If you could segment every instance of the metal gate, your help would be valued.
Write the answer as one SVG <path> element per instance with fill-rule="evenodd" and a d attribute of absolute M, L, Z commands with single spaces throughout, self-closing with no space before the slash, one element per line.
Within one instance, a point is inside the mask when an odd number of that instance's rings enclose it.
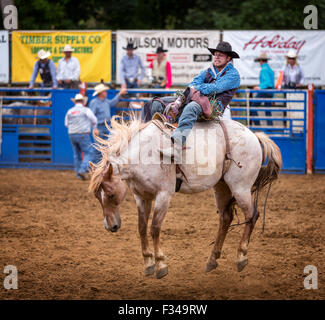
<path fill-rule="evenodd" d="M 280 147 L 283 160 L 282 172 L 293 173 L 306 173 L 306 130 L 307 90 L 237 90 L 237 97 L 231 101 L 232 118 L 243 123 L 253 131 L 263 131 Z"/>
<path fill-rule="evenodd" d="M 38 94 L 32 96 L 28 94 L 28 90 L 14 89 L 0 89 L 1 92 L 6 94 L 1 97 L 3 102 L 2 107 L 2 140 L 0 160 L 1 167 L 37 167 L 41 168 L 50 164 L 52 159 L 52 134 L 51 130 L 52 126 L 51 107 L 51 92 L 42 89 Z"/>
<path fill-rule="evenodd" d="M 325 173 L 325 90 L 315 90 L 314 107 L 314 155 L 313 159 L 314 165 L 314 169 L 316 173 Z"/>

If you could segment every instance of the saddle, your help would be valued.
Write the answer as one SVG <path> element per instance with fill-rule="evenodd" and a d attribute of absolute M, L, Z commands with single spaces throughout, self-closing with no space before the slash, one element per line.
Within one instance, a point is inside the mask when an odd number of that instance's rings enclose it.
<path fill-rule="evenodd" d="M 225 157 L 223 165 L 222 179 L 229 168 L 232 160 L 239 168 L 243 168 L 240 162 L 236 162 L 231 156 L 230 146 L 228 132 L 226 126 L 222 120 L 218 120 L 218 122 L 222 128 L 225 139 L 226 146 L 226 150 Z M 166 135 L 170 138 L 173 132 L 177 127 L 177 125 L 169 123 L 167 118 L 163 114 L 155 113 L 151 121 L 153 123 Z M 181 173 L 181 174 L 187 183 L 188 181 L 184 172 L 182 169 L 180 164 L 176 164 L 176 173 Z M 176 178 L 176 183 L 175 192 L 178 192 L 182 184 L 183 180 L 179 178 Z"/>

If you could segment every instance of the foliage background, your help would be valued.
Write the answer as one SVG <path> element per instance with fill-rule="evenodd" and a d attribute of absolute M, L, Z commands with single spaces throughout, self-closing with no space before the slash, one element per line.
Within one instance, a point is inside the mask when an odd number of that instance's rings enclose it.
<path fill-rule="evenodd" d="M 318 11 L 318 29 L 325 29 L 325 0 L 280 0 L 249 0 L 245 1 L 231 0 L 186 0 L 120 0 L 116 1 L 98 0 L 17 0 L 13 3 L 18 7 L 19 29 L 31 30 L 42 29 L 48 30 L 53 29 L 109 29 L 113 30 L 120 29 L 247 29 L 304 29 L 303 22 L 306 15 L 303 12 L 304 7 L 309 4 L 317 5 Z"/>

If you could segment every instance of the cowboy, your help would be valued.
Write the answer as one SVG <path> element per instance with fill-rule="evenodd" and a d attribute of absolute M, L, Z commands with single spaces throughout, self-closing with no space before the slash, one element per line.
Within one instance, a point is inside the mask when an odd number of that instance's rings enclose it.
<path fill-rule="evenodd" d="M 35 62 L 32 75 L 30 80 L 29 89 L 33 89 L 36 78 L 39 72 L 41 77 L 42 81 L 41 87 L 44 88 L 44 87 L 48 87 L 57 88 L 56 71 L 56 67 L 54 62 L 47 58 L 52 54 L 48 51 L 46 51 L 42 49 L 38 52 L 38 56 L 39 60 Z"/>
<path fill-rule="evenodd" d="M 196 120 L 214 120 L 219 118 L 222 114 L 235 93 L 236 89 L 240 86 L 240 77 L 238 72 L 234 67 L 231 60 L 240 56 L 233 51 L 231 45 L 227 42 L 220 42 L 216 48 L 207 48 L 213 56 L 213 63 L 207 70 L 203 70 L 192 82 L 186 90 L 177 98 L 175 102 L 168 104 L 166 108 L 158 101 L 154 101 L 152 105 L 152 115 L 156 112 L 161 112 L 178 120 L 178 126 L 172 135 L 172 142 L 174 146 L 162 149 L 161 153 L 165 156 L 180 162 L 181 156 L 182 148 Z M 181 108 L 183 109 L 180 115 Z"/>
<path fill-rule="evenodd" d="M 140 57 L 134 54 L 134 50 L 138 47 L 134 47 L 133 43 L 128 43 L 127 46 L 122 48 L 128 52 L 123 57 L 121 61 L 120 72 L 121 88 L 137 88 L 141 86 L 141 82 L 145 75 L 145 68 L 142 61 Z M 139 76 L 139 67 L 141 69 L 141 73 Z"/>
<path fill-rule="evenodd" d="M 149 70 L 151 70 L 151 75 L 148 77 L 153 79 L 154 86 L 152 87 L 157 88 L 165 88 L 169 89 L 171 87 L 172 83 L 172 75 L 171 66 L 170 62 L 166 60 L 165 53 L 169 51 L 168 50 L 164 50 L 163 47 L 158 47 L 156 51 L 157 59 L 151 62 L 149 66 Z"/>
<path fill-rule="evenodd" d="M 79 93 L 71 100 L 74 102 L 74 106 L 66 112 L 65 121 L 65 125 L 68 129 L 69 136 L 70 140 L 73 150 L 75 171 L 78 178 L 85 180 L 87 180 L 88 164 L 91 159 L 92 153 L 91 146 L 90 133 L 91 129 L 95 130 L 97 123 L 97 119 L 93 112 L 88 108 L 86 106 L 87 101 L 87 97 L 85 97 Z M 82 157 L 82 152 L 83 154 L 83 160 Z"/>
<path fill-rule="evenodd" d="M 283 74 L 282 85 L 285 89 L 294 89 L 298 87 L 302 87 L 303 86 L 304 78 L 304 73 L 302 69 L 297 62 L 297 55 L 295 51 L 296 50 L 290 49 L 286 56 L 286 66 L 282 69 Z"/>
<path fill-rule="evenodd" d="M 111 113 L 110 109 L 116 105 L 120 99 L 122 95 L 128 91 L 124 88 L 121 88 L 120 92 L 112 99 L 110 100 L 107 99 L 107 90 L 110 88 L 101 82 L 100 84 L 96 85 L 93 95 L 95 97 L 90 103 L 89 107 L 96 116 L 98 121 L 96 129 L 94 130 L 94 134 L 98 136 L 103 139 L 105 139 L 108 132 L 104 122 L 109 122 L 111 118 Z M 94 149 L 93 162 L 97 163 L 100 160 L 101 154 L 97 149 Z"/>
<path fill-rule="evenodd" d="M 274 89 L 274 72 L 271 68 L 268 63 L 269 58 L 264 52 L 260 54 L 261 55 L 253 60 L 260 63 L 261 68 L 259 76 L 259 80 L 260 84 L 254 87 L 255 90 L 261 90 Z M 254 98 L 272 98 L 273 94 L 270 92 L 258 92 Z M 264 102 L 265 107 L 272 107 L 272 102 Z M 258 115 L 257 111 L 250 111 L 250 115 L 254 116 Z M 257 106 L 261 104 L 258 102 L 252 102 L 250 106 Z M 250 121 L 256 125 L 260 125 L 260 121 L 257 120 Z M 271 116 L 271 112 L 267 111 L 266 110 L 265 115 L 267 116 Z M 273 122 L 268 119 L 267 124 L 272 126 Z"/>
<path fill-rule="evenodd" d="M 78 89 L 79 84 L 80 72 L 80 64 L 77 58 L 76 58 L 72 56 L 72 52 L 74 52 L 74 49 L 68 44 L 64 46 L 63 52 L 65 56 L 65 57 L 60 59 L 58 65 L 58 71 L 57 78 L 59 85 L 59 87 L 69 89 Z"/>

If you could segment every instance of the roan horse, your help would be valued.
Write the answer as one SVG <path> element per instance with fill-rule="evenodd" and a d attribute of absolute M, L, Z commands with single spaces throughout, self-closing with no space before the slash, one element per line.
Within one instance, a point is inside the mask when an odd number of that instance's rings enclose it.
<path fill-rule="evenodd" d="M 119 207 L 125 197 L 126 191 L 125 181 L 133 193 L 138 209 L 138 228 L 141 239 L 142 252 L 144 260 L 144 275 L 152 275 L 156 270 L 156 278 L 161 278 L 168 274 L 167 259 L 161 250 L 159 238 L 162 223 L 167 212 L 171 198 L 175 194 L 176 164 L 170 161 L 162 161 L 159 146 L 171 140 L 152 122 L 144 123 L 134 118 L 126 123 L 113 117 L 111 121 L 110 135 L 107 140 L 97 139 L 97 148 L 102 152 L 102 160 L 96 165 L 91 164 L 91 179 L 89 187 L 89 192 L 94 192 L 103 209 L 105 229 L 115 233 L 121 226 Z M 220 256 L 223 243 L 233 218 L 234 206 L 235 202 L 241 208 L 245 216 L 245 224 L 237 255 L 237 269 L 241 272 L 248 262 L 247 254 L 250 237 L 259 215 L 257 208 L 257 200 L 258 194 L 262 188 L 277 178 L 282 164 L 281 154 L 277 145 L 263 133 L 254 133 L 238 122 L 231 120 L 223 120 L 228 132 L 232 158 L 240 161 L 240 166 L 232 160 L 226 171 L 224 169 L 226 149 L 224 134 L 218 122 L 212 121 L 195 124 L 187 141 L 187 149 L 183 150 L 182 171 L 186 177 L 181 185 L 180 192 L 185 193 L 196 193 L 213 188 L 220 219 L 218 234 L 211 253 L 207 260 L 205 272 L 209 272 L 217 267 L 217 260 Z M 153 200 L 154 208 L 152 223 L 150 229 L 154 247 L 154 255 L 149 248 L 147 233 L 147 226 Z M 208 157 L 203 155 L 208 152 Z M 267 164 L 263 165 L 267 158 Z"/>

